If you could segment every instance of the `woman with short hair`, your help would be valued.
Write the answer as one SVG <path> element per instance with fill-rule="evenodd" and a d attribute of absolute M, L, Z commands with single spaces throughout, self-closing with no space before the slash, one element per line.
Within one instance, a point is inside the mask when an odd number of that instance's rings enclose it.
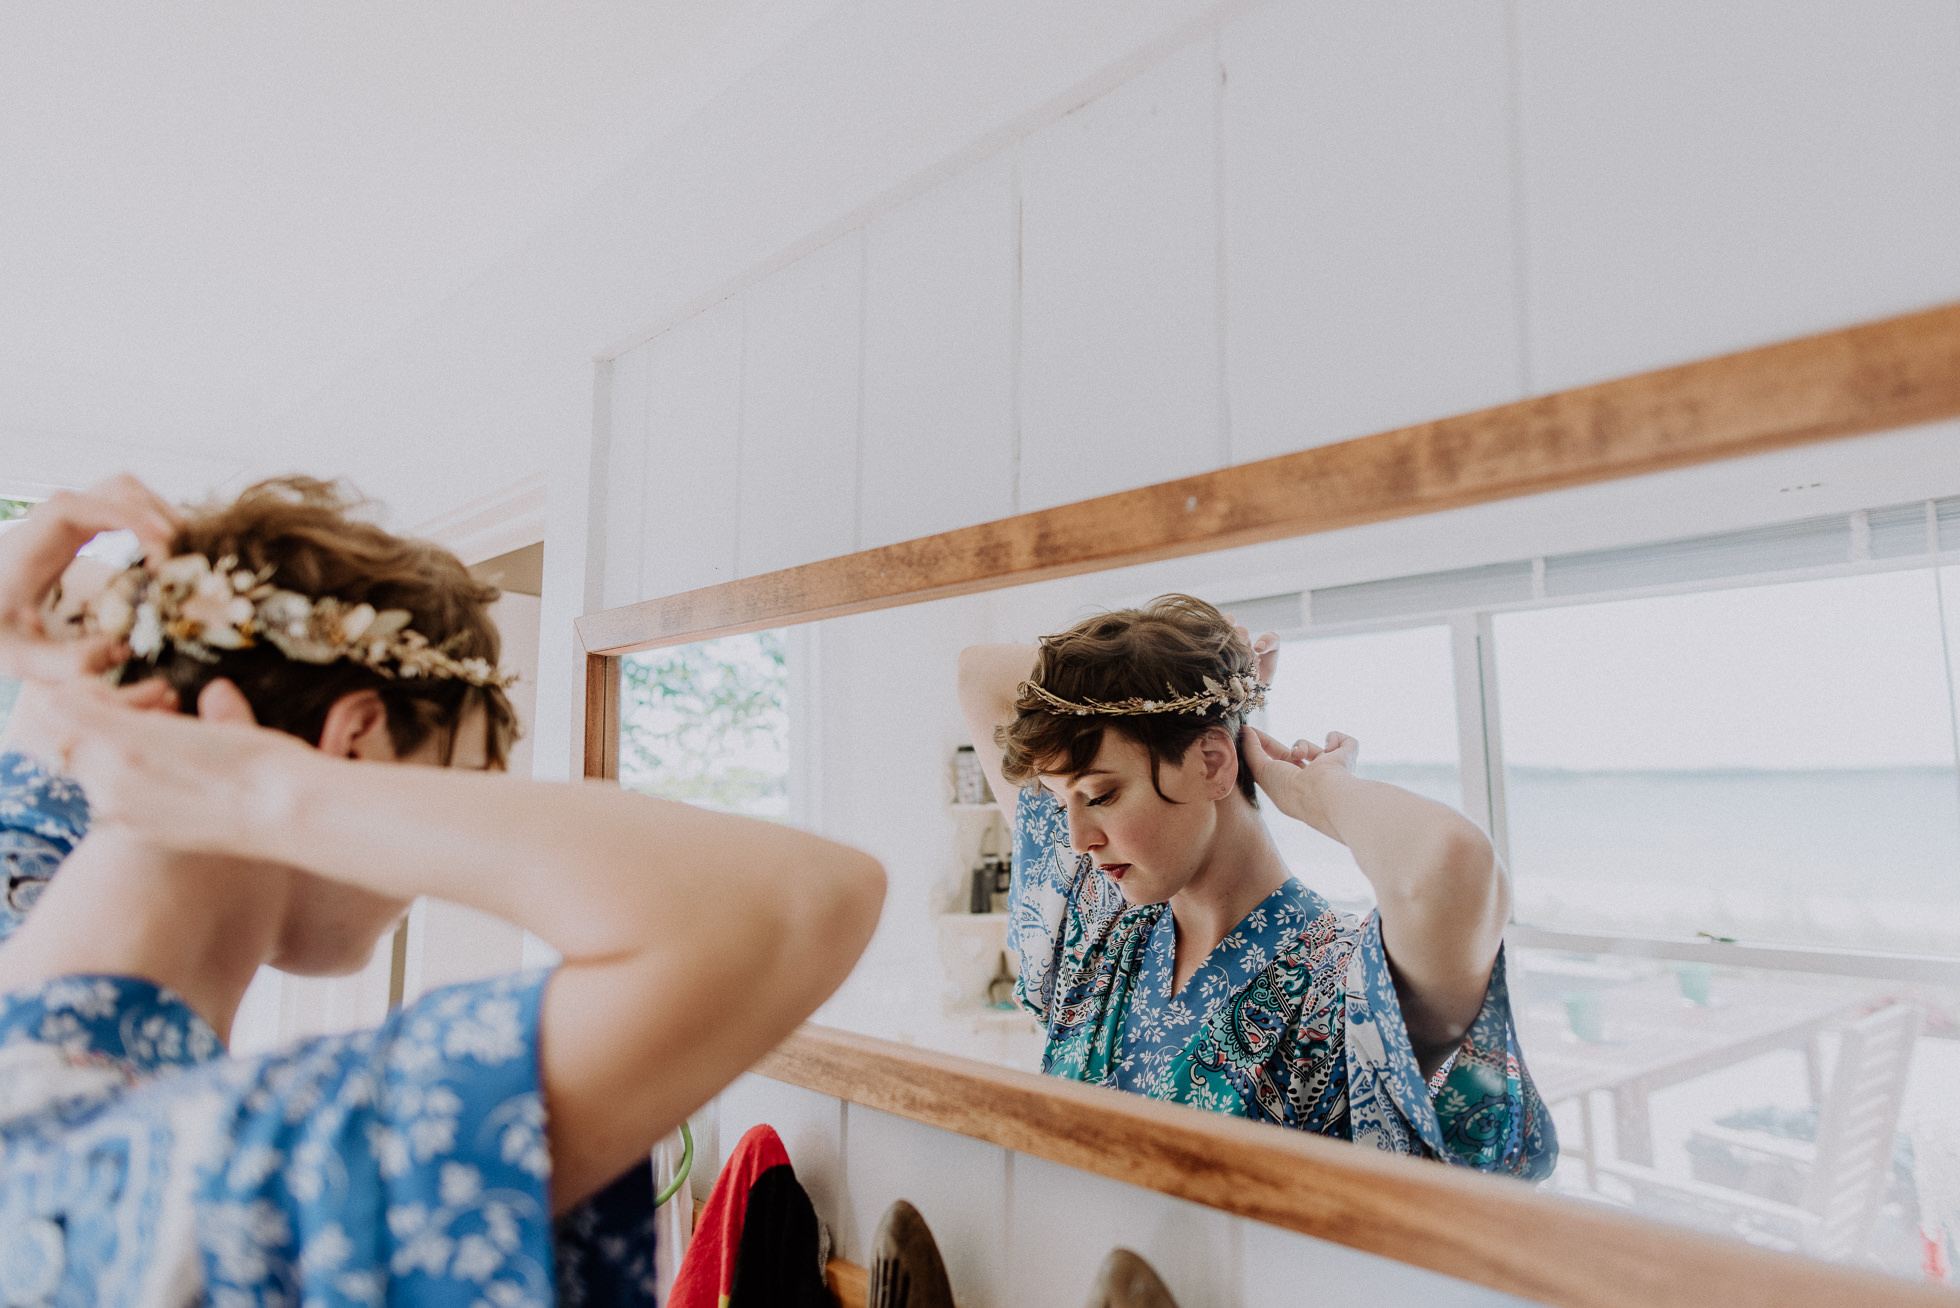
<path fill-rule="evenodd" d="M 1509 883 L 1484 834 L 1458 812 L 1399 788 L 1355 776 L 1356 741 L 1340 734 L 1288 747 L 1247 724 L 1269 685 L 1278 644 L 1269 633 L 1255 644 L 1209 603 L 1171 594 L 1144 607 L 1095 615 L 1037 645 L 970 647 L 959 664 L 962 708 L 997 794 L 1010 801 L 1015 835 L 1008 943 L 1021 961 L 1017 997 L 1047 1025 L 1044 1071 L 1230 1114 L 1533 1179 L 1548 1175 L 1557 1157 L 1554 1129 L 1524 1066 L 1506 989 L 1500 936 L 1509 911 Z M 1259 791 L 1282 813 L 1348 845 L 1379 903 L 1363 922 L 1338 911 L 1290 874 L 1257 810 Z"/>
<path fill-rule="evenodd" d="M 787 828 L 591 786 L 539 784 L 498 775 L 513 726 L 485 589 L 447 552 L 380 531 L 336 487 L 300 477 L 259 484 L 232 503 L 181 516 L 128 478 L 50 501 L 0 538 L 0 672 L 29 678 L 0 759 L 0 852 L 45 887 L 0 951 L 0 1301 L 155 1305 L 652 1302 L 650 1147 L 800 1023 L 843 979 L 870 936 L 882 896 L 882 870 L 860 852 Z M 474 905 L 534 932 L 563 956 L 555 970 L 436 990 L 369 1030 L 237 1059 L 222 1050 L 242 994 L 261 964 L 316 976 L 356 971 L 417 895 Z M 134 530 L 149 549 L 146 563 L 82 587 L 58 582 L 85 541 L 114 528 Z"/>

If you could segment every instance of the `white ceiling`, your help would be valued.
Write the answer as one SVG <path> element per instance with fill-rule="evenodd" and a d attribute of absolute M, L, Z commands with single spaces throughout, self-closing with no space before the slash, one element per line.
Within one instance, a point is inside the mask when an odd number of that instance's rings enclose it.
<path fill-rule="evenodd" d="M 691 113 L 762 54 L 755 33 L 793 7 L 774 0 L 582 0 L 578 3 L 516 3 L 511 0 L 220 0 L 69 5 L 0 0 L 0 466 L 7 451 L 147 447 L 198 461 L 250 456 L 249 434 L 433 309 Z"/>

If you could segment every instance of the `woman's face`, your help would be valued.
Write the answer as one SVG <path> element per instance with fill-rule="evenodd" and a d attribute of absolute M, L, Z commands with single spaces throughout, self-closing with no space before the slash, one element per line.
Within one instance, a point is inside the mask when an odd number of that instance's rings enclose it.
<path fill-rule="evenodd" d="M 292 897 L 272 967 L 297 975 L 316 976 L 346 975 L 366 967 L 379 940 L 399 922 L 410 902 L 307 873 L 294 871 Z M 488 718 L 480 705 L 472 707 L 458 724 L 447 765 L 480 772 L 488 768 Z M 443 766 L 447 741 L 439 731 L 407 755 L 364 753 L 362 757 L 404 764 Z"/>
<path fill-rule="evenodd" d="M 1105 729 L 1098 752 L 1084 771 L 1071 775 L 1042 774 L 1039 782 L 1062 801 L 1067 815 L 1072 850 L 1091 856 L 1099 870 L 1117 883 L 1126 900 L 1139 905 L 1165 902 L 1190 885 L 1205 867 L 1218 825 L 1216 802 L 1233 792 L 1236 782 L 1237 752 L 1222 731 L 1206 733 L 1178 762 L 1161 761 L 1156 786 L 1152 783 L 1150 754 L 1145 747 L 1116 729 Z"/>

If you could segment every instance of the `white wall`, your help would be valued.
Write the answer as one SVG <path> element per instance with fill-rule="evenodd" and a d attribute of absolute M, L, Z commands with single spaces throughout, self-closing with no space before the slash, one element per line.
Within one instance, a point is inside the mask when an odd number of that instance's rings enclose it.
<path fill-rule="evenodd" d="M 1603 7 L 1556 0 L 1388 0 L 1384 3 L 981 0 L 955 9 L 845 0 L 487 277 L 335 383 L 273 433 L 281 442 L 328 441 L 348 470 L 414 521 L 539 468 L 551 481 L 539 744 L 545 773 L 570 766 L 581 672 L 569 620 L 590 610 L 1583 382 L 1960 298 L 1960 7 L 1947 0 L 1706 0 Z M 1795 516 L 1856 495 L 1863 449 L 1879 449 L 1894 483 L 1928 495 L 1960 491 L 1952 431 L 1781 456 L 1732 474 L 1721 497 L 1670 494 L 1715 483 L 1665 479 L 1330 537 L 1321 584 L 1536 553 Z M 1003 1182 L 941 1228 L 977 1241 L 1005 1228 L 1013 1255 L 978 1291 L 986 1302 L 1075 1302 L 1099 1248 L 1049 1247 L 1039 1228 L 1066 1204 L 1167 1224 L 1161 1201 L 991 1154 Z M 1383 1302 L 1471 1301 L 1473 1292 L 1229 1221 L 1171 1274 L 1187 1303 L 1271 1301 L 1268 1256 Z M 869 1210 L 910 1185 L 906 1131 L 831 1105 L 834 1168 L 898 1169 L 847 1191 Z M 881 665 L 862 623 L 848 672 L 826 656 L 826 694 L 849 697 L 929 673 Z M 824 787 L 878 765 L 825 724 Z M 751 1081 L 744 1111 L 785 1120 L 805 1113 L 796 1094 Z M 901 748 L 936 766 L 953 729 L 937 722 Z M 840 826 L 861 795 L 825 793 L 825 825 Z M 844 1169 L 819 1204 L 840 1222 Z"/>
<path fill-rule="evenodd" d="M 1076 1308 L 1086 1302 L 1094 1272 L 1111 1249 L 1125 1246 L 1144 1254 L 1165 1280 L 1181 1308 L 1245 1308 L 1315 1304 L 1406 1304 L 1434 1308 L 1498 1308 L 1525 1300 L 1056 1164 L 751 1074 L 740 1079 L 696 1119 L 698 1196 L 704 1196 L 721 1157 L 751 1126 L 765 1122 L 776 1130 L 817 1210 L 831 1228 L 837 1256 L 863 1265 L 880 1216 L 893 1200 L 906 1197 L 924 1216 L 941 1248 L 955 1297 L 963 1308 Z"/>

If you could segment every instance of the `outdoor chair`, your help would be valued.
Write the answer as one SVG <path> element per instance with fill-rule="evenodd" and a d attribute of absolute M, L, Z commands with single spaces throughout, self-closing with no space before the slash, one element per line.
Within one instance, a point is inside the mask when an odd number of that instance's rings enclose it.
<path fill-rule="evenodd" d="M 1744 1238 L 1839 1262 L 1852 1262 L 1864 1254 L 1870 1233 L 1890 1187 L 1894 1143 L 1912 1055 L 1922 1022 L 1922 1012 L 1911 1003 L 1895 1003 L 1856 1021 L 1843 1031 L 1829 1088 L 1819 1112 L 1815 1142 L 1788 1139 L 1768 1132 L 1708 1126 L 1694 1132 L 1698 1143 L 1730 1147 L 1741 1156 L 1798 1172 L 1802 1178 L 1798 1202 L 1788 1203 L 1704 1181 L 1676 1179 L 1635 1163 L 1601 1160 L 1598 1171 L 1630 1185 L 1640 1201 L 1677 1204 L 1713 1218 Z"/>

